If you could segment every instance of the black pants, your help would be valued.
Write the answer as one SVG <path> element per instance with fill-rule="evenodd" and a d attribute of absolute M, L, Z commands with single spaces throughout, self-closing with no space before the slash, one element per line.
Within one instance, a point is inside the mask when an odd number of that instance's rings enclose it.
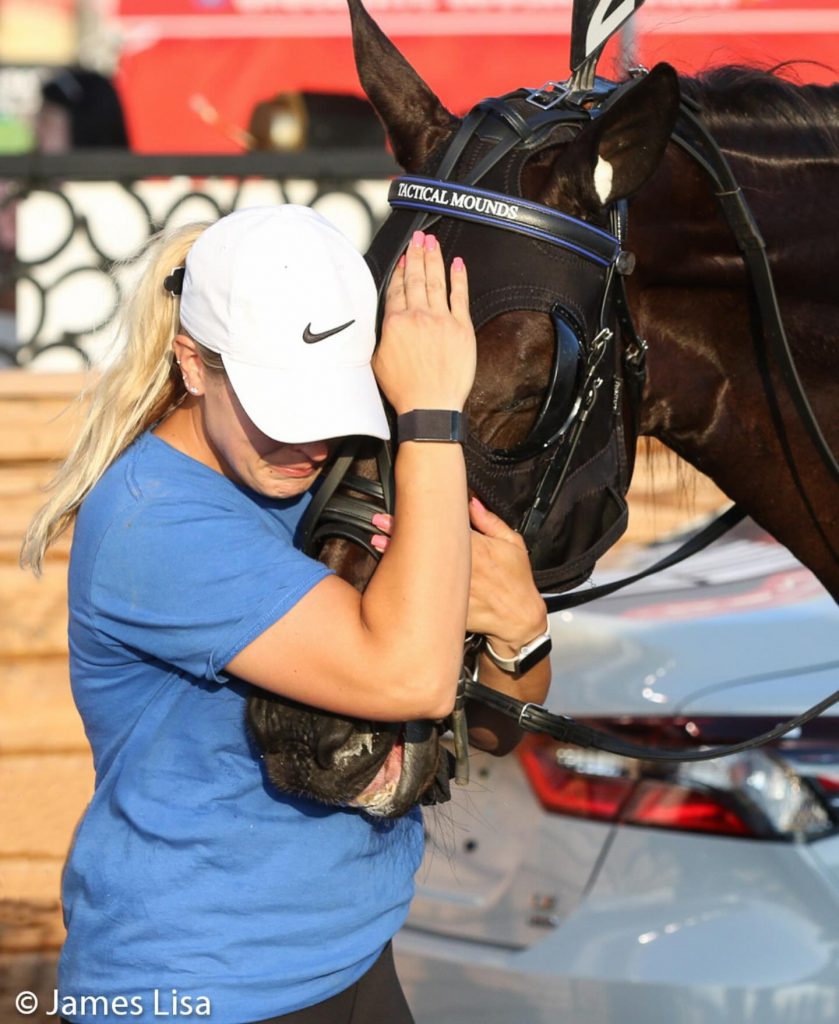
<path fill-rule="evenodd" d="M 256 1024 L 415 1024 L 395 970 L 391 943 L 389 942 L 376 962 L 356 983 L 342 992 L 318 1004 L 287 1014 L 261 1021 Z"/>
<path fill-rule="evenodd" d="M 297 1011 L 258 1022 L 258 1024 L 415 1024 L 395 970 L 391 943 L 388 943 L 373 966 L 351 987 L 321 1003 Z M 61 1017 L 61 1024 L 73 1024 Z"/>

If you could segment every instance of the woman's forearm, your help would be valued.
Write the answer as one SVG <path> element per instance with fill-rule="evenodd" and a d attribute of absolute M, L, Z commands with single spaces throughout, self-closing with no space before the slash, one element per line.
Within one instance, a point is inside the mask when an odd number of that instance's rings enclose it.
<path fill-rule="evenodd" d="M 400 446 L 395 464 L 396 510 L 395 523 L 390 543 L 362 598 L 362 614 L 366 627 L 385 650 L 389 666 L 401 666 L 407 683 L 432 687 L 439 692 L 441 716 L 451 709 L 461 662 L 469 591 L 471 552 L 464 457 L 461 445 L 435 442 L 406 442 Z"/>

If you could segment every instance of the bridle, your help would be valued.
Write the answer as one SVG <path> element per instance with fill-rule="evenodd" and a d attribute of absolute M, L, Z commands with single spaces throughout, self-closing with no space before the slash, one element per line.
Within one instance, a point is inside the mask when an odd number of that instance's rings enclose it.
<path fill-rule="evenodd" d="M 622 252 L 618 236 L 540 204 L 479 188 L 436 178 L 405 176 L 394 179 L 388 197 L 392 208 L 421 211 L 420 229 L 429 227 L 438 216 L 445 216 L 508 231 L 574 252 L 603 273 L 595 336 L 587 338 L 572 313 L 557 302 L 550 307 L 556 342 L 555 356 L 543 403 L 525 441 L 498 457 L 513 463 L 550 451 L 552 455 L 546 466 L 531 503 L 516 527 L 530 549 L 565 479 L 571 459 L 604 379 L 596 374 L 613 341 L 613 282 Z M 613 221 L 620 217 L 616 206 L 609 212 Z"/>
<path fill-rule="evenodd" d="M 636 338 L 623 354 L 617 348 L 618 321 L 628 321 L 622 275 L 632 270 L 632 257 L 620 245 L 626 231 L 626 204 L 615 203 L 602 227 L 523 198 L 509 180 L 516 167 L 556 140 L 556 127 L 565 126 L 572 135 L 593 115 L 581 102 L 557 103 L 552 95 L 538 90 L 482 101 L 462 121 L 431 172 L 394 179 L 388 196 L 394 213 L 374 241 L 367 258 L 379 283 L 380 303 L 398 257 L 416 230 L 435 230 L 443 244 L 457 236 L 444 250 L 467 256 L 463 246 L 478 245 L 471 266 L 481 265 L 480 281 L 470 283 L 472 314 L 476 329 L 499 314 L 512 310 L 532 310 L 548 315 L 553 329 L 554 355 L 543 399 L 526 439 L 510 448 L 493 448 L 472 434 L 466 444 L 471 487 L 499 514 L 521 532 L 530 551 L 539 587 L 562 592 L 586 580 L 598 557 L 619 538 L 626 525 L 625 493 L 630 479 L 625 457 L 623 390 L 627 381 L 632 398 L 640 395 L 644 377 L 643 342 Z M 355 541 L 376 558 L 369 541 L 371 516 L 378 511 L 392 512 L 392 485 L 389 480 L 390 451 L 378 452 L 379 482 L 345 476 L 360 442 L 348 441 L 319 489 L 302 526 L 304 549 L 313 555 L 328 533 Z M 487 264 L 485 248 L 502 230 L 506 237 L 502 260 Z M 590 523 L 579 537 L 574 532 L 558 547 L 554 540 L 564 523 Z M 615 87 L 599 82 L 584 95 L 593 106 Z M 510 272 L 510 262 L 527 269 L 516 279 Z M 604 412 L 590 428 L 596 406 Z M 480 229 L 460 232 L 461 226 Z"/>
<path fill-rule="evenodd" d="M 387 263 L 370 262 L 379 282 L 380 309 L 390 275 L 414 231 L 464 222 L 506 233 L 507 250 L 521 245 L 557 252 L 573 264 L 574 284 L 582 299 L 557 294 L 553 281 L 533 289 L 531 305 L 516 305 L 528 291 L 499 288 L 479 297 L 475 327 L 507 309 L 528 308 L 550 313 L 555 335 L 555 355 L 544 399 L 527 439 L 510 449 L 490 452 L 472 437 L 467 444 L 471 483 L 480 494 L 493 485 L 493 466 L 512 471 L 521 463 L 539 464 L 537 491 L 518 517 L 518 526 L 532 555 L 551 521 L 606 380 L 612 375 L 610 440 L 585 462 L 597 485 L 624 494 L 629 480 L 621 457 L 624 392 L 629 391 L 630 418 L 636 423 L 645 374 L 646 346 L 632 324 L 623 281 L 635 261 L 622 247 L 627 225 L 626 202 L 617 202 L 608 209 L 608 228 L 596 226 L 514 194 L 508 174 L 504 191 L 484 184 L 515 149 L 532 157 L 561 126 L 574 133 L 635 83 L 616 84 L 596 79 L 592 88 L 580 91 L 553 82 L 540 89 L 482 101 L 463 119 L 432 174 L 398 176 L 391 185 L 388 200 L 394 211 L 408 214 L 384 241 Z M 781 365 L 799 413 L 823 460 L 839 480 L 839 467 L 822 436 L 797 377 L 780 318 L 762 239 L 725 159 L 689 103 L 683 99 L 680 124 L 672 138 L 711 176 L 723 211 L 746 262 L 764 330 Z M 706 760 L 742 751 L 783 736 L 839 701 L 839 691 L 801 715 L 748 742 L 694 752 L 655 750 L 630 744 L 534 704 L 524 704 L 477 682 L 479 642 L 468 643 L 452 725 L 458 762 L 456 780 L 467 781 L 464 706 L 466 697 L 476 699 L 516 720 L 521 729 L 544 733 L 560 741 L 650 761 L 669 762 Z M 310 504 L 302 525 L 303 550 L 315 556 L 326 537 L 338 537 L 355 542 L 376 559 L 380 556 L 370 543 L 373 514 L 393 511 L 392 453 L 388 442 L 376 448 L 377 481 L 348 472 L 363 442 L 348 439 Z M 740 521 L 746 514 L 735 506 L 669 557 L 625 581 L 576 594 L 548 596 L 549 611 L 579 605 L 689 557 Z M 586 579 L 602 549 L 595 544 L 580 558 L 534 575 L 544 588 L 567 590 Z M 625 509 L 598 541 L 604 551 L 618 538 L 625 525 Z M 461 163 L 458 182 L 450 179 Z"/>

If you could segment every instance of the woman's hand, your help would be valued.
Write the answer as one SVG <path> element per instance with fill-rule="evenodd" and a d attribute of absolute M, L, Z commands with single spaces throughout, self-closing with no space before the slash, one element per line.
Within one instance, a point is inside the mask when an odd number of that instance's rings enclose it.
<path fill-rule="evenodd" d="M 470 317 L 467 278 L 462 259 L 455 259 L 452 264 L 450 297 L 447 296 L 445 267 L 439 245 L 434 236 L 415 231 L 411 244 L 394 271 L 386 295 L 381 339 L 372 363 L 379 385 L 398 415 L 418 408 L 462 411 L 473 384 L 476 364 L 475 336 Z"/>
<path fill-rule="evenodd" d="M 468 631 L 487 635 L 496 653 L 503 657 L 514 657 L 525 644 L 546 630 L 546 607 L 535 585 L 523 539 L 473 497 L 469 504 L 471 524 L 471 580 L 466 626 Z M 479 658 L 479 682 L 524 703 L 543 704 L 550 684 L 551 662 L 546 657 L 522 676 L 514 676 L 498 667 L 483 650 Z M 514 720 L 475 700 L 469 700 L 466 705 L 470 744 L 498 756 L 512 751 L 523 735 Z M 376 532 L 372 538 L 372 546 L 383 552 L 388 548 L 395 518 L 380 512 L 371 518 Z"/>
<path fill-rule="evenodd" d="M 535 584 L 523 538 L 477 499 L 472 497 L 469 506 L 472 529 L 472 564 L 467 626 L 468 631 L 487 636 L 495 651 L 503 657 L 516 655 L 521 647 L 547 629 L 547 614 L 545 604 Z"/>
<path fill-rule="evenodd" d="M 470 631 L 486 635 L 495 652 L 502 657 L 514 657 L 526 643 L 545 631 L 547 627 L 546 607 L 535 585 L 523 538 L 473 497 L 469 504 L 472 527 L 472 572 L 467 627 Z M 479 682 L 524 703 L 542 704 L 547 695 L 551 677 L 551 662 L 546 657 L 521 676 L 514 676 L 498 667 L 483 650 L 478 660 Z M 524 736 L 514 720 L 476 700 L 467 700 L 466 711 L 470 744 L 498 756 L 509 753 Z"/>
<path fill-rule="evenodd" d="M 468 631 L 487 636 L 495 651 L 503 657 L 516 655 L 521 647 L 547 629 L 546 606 L 534 582 L 526 548 L 522 537 L 491 512 L 475 497 L 469 503 L 471 526 L 471 582 L 466 626 Z M 372 545 L 381 551 L 387 550 L 394 517 L 381 513 L 372 518 L 373 526 L 382 532 L 372 535 Z"/>

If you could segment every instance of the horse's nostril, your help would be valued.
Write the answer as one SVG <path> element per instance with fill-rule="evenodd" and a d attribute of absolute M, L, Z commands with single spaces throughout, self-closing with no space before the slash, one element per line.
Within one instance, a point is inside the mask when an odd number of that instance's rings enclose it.
<path fill-rule="evenodd" d="M 326 769 L 333 768 L 336 754 L 344 748 L 353 733 L 352 725 L 347 724 L 345 728 L 338 725 L 334 728 L 318 736 L 315 746 L 315 759 L 319 767 Z"/>

